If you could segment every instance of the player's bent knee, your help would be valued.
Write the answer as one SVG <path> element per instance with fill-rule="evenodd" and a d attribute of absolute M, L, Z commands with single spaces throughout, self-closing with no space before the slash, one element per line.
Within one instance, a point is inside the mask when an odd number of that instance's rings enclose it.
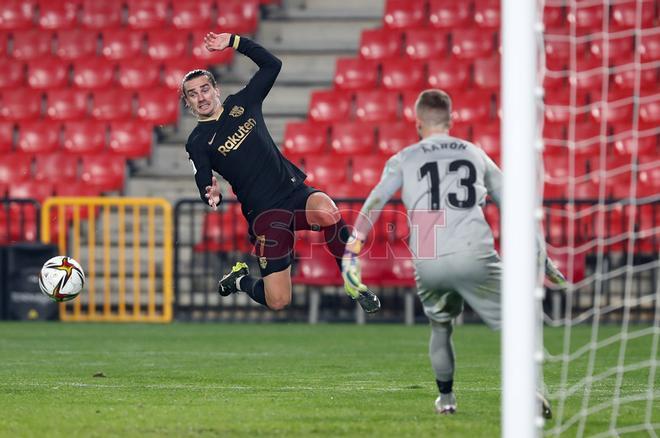
<path fill-rule="evenodd" d="M 267 284 L 266 283 L 265 288 L 266 301 L 269 308 L 273 310 L 282 310 L 288 306 L 291 302 L 291 288 L 286 286 L 278 285 L 275 286 Z"/>

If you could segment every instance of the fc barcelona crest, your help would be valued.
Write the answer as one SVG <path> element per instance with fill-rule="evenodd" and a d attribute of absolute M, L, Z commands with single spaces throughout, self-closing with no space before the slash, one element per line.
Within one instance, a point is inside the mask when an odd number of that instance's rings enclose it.
<path fill-rule="evenodd" d="M 259 263 L 261 268 L 264 269 L 267 267 L 267 261 L 266 257 L 259 257 Z"/>
<path fill-rule="evenodd" d="M 230 111 L 229 115 L 233 117 L 240 117 L 244 112 L 244 108 L 240 106 L 234 106 Z"/>

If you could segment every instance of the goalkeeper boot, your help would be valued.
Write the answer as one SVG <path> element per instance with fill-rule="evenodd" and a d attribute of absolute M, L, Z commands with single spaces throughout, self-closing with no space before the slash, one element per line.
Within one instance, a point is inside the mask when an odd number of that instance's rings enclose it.
<path fill-rule="evenodd" d="M 456 398 L 453 392 L 448 393 L 444 394 L 441 393 L 435 401 L 435 410 L 437 414 L 450 415 L 455 413 L 457 408 Z"/>
<path fill-rule="evenodd" d="M 230 295 L 239 291 L 239 290 L 236 284 L 236 280 L 243 276 L 249 275 L 248 266 L 245 262 L 237 262 L 232 268 L 230 272 L 222 277 L 218 284 L 218 292 L 221 296 L 225 297 Z"/>
<path fill-rule="evenodd" d="M 552 417 L 552 413 L 551 406 L 549 402 L 542 394 L 542 393 L 537 391 L 537 398 L 539 402 L 541 415 L 545 419 L 551 419 Z"/>

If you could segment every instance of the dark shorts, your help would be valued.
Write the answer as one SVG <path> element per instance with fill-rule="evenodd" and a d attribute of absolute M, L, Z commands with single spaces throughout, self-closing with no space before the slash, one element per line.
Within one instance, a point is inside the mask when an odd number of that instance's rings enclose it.
<path fill-rule="evenodd" d="M 270 209 L 261 213 L 253 218 L 249 218 L 249 229 L 250 239 L 254 246 L 254 254 L 258 260 L 262 278 L 272 273 L 283 271 L 292 264 L 292 254 L 295 242 L 294 230 L 308 229 L 307 223 L 304 219 L 307 199 L 312 194 L 321 190 L 302 184 L 297 188 L 286 198 Z"/>

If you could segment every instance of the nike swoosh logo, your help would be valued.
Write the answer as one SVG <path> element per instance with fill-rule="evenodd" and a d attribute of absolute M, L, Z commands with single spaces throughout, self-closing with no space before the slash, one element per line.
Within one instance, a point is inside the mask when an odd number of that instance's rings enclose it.
<path fill-rule="evenodd" d="M 209 145 L 213 145 L 212 144 L 215 138 L 217 132 L 214 132 L 214 133 L 211 139 L 208 143 Z"/>

